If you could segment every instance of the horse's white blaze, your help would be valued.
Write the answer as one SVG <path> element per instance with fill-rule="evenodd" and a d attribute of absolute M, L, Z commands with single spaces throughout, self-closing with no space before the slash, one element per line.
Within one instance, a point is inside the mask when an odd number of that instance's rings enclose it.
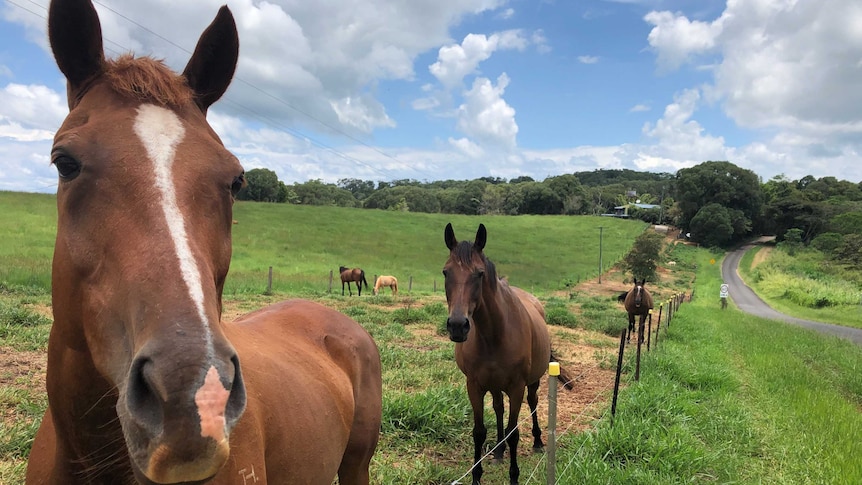
<path fill-rule="evenodd" d="M 204 307 L 204 296 L 200 272 L 190 247 L 183 216 L 179 208 L 176 197 L 176 191 L 172 181 L 172 166 L 174 161 L 176 148 L 184 136 L 185 130 L 179 118 L 170 110 L 150 104 L 143 104 L 137 109 L 138 113 L 134 123 L 134 131 L 141 141 L 154 165 L 155 184 L 161 197 L 161 204 L 179 263 L 181 273 L 204 329 L 207 356 L 211 359 L 214 353 L 211 330 L 208 325 Z"/>

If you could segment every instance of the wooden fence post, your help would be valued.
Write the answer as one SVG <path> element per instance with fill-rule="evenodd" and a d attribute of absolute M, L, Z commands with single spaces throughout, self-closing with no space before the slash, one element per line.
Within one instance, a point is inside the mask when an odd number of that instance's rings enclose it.
<path fill-rule="evenodd" d="M 408 292 L 412 292 L 413 277 L 412 275 L 410 276 L 409 277 Z"/>
<path fill-rule="evenodd" d="M 330 270 L 329 279 L 329 291 L 330 295 L 332 293 L 333 281 L 333 270 Z"/>
<path fill-rule="evenodd" d="M 273 267 L 269 265 L 268 276 L 268 280 L 266 292 L 265 294 L 268 295 L 272 295 L 272 291 L 273 271 Z"/>
<path fill-rule="evenodd" d="M 556 430 L 558 377 L 560 373 L 560 366 L 558 362 L 550 362 L 548 369 L 549 376 L 548 385 L 548 425 L 547 438 L 548 442 L 547 453 L 547 485 L 556 485 L 555 453 L 556 449 Z"/>

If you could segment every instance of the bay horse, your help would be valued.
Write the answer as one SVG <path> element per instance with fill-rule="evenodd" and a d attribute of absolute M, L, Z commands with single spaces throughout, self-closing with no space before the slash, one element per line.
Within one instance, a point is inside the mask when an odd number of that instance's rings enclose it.
<path fill-rule="evenodd" d="M 340 276 L 342 283 L 342 295 L 344 295 L 344 287 L 346 282 L 349 296 L 352 296 L 352 292 L 350 286 L 350 282 L 355 282 L 357 287 L 359 296 L 361 296 L 363 282 L 367 291 L 369 286 L 364 271 L 360 268 L 348 268 L 344 266 L 339 267 Z"/>
<path fill-rule="evenodd" d="M 491 393 L 496 419 L 498 440 L 493 452 L 495 460 L 502 460 L 507 443 L 510 451 L 509 475 L 511 484 L 517 484 L 520 472 L 517 462 L 517 448 L 519 441 L 518 419 L 526 387 L 528 404 L 532 414 L 533 449 L 538 452 L 544 449 L 536 411 L 540 381 L 553 357 L 543 306 L 535 296 L 497 277 L 495 266 L 483 252 L 488 237 L 484 224 L 479 225 L 474 242 L 456 240 L 451 223 L 444 230 L 445 243 L 450 252 L 443 270 L 448 308 L 447 329 L 450 340 L 455 341 L 455 361 L 466 378 L 466 386 L 473 414 L 474 467 L 472 473 L 472 484 L 479 485 L 483 470 L 480 460 L 487 432 L 484 422 L 484 395 Z M 509 412 L 507 426 L 503 428 L 503 393 L 509 398 Z M 560 375 L 568 390 L 572 388 L 571 379 L 562 371 Z"/>
<path fill-rule="evenodd" d="M 644 287 L 645 283 L 645 279 L 638 281 L 635 277 L 633 288 L 626 293 L 619 295 L 618 300 L 623 301 L 625 309 L 628 314 L 628 333 L 627 340 L 630 341 L 631 335 L 634 331 L 635 317 L 639 316 L 638 325 L 638 336 L 639 342 L 643 342 L 644 336 L 645 322 L 650 312 L 653 308 L 653 298 L 649 291 Z"/>
<path fill-rule="evenodd" d="M 376 296 L 379 292 L 380 288 L 385 287 L 389 287 L 393 295 L 397 295 L 398 291 L 398 282 L 396 277 L 387 275 L 382 275 L 377 278 L 374 286 L 373 293 Z"/>
<path fill-rule="evenodd" d="M 49 336 L 46 382 L 48 405 L 28 458 L 26 484 L 253 484 L 314 483 L 369 484 L 369 465 L 379 440 L 382 388 L 379 350 L 369 334 L 349 317 L 310 301 L 294 300 L 274 304 L 228 323 L 222 321 L 222 293 L 231 258 L 232 207 L 236 193 L 244 186 L 244 170 L 206 121 L 207 109 L 225 93 L 236 68 L 239 44 L 235 21 L 229 9 L 223 6 L 201 37 L 181 76 L 159 61 L 127 55 L 111 61 L 105 58 L 100 22 L 91 0 L 52 0 L 49 10 L 48 31 L 53 55 L 66 80 L 70 112 L 54 138 L 51 158 L 59 173 L 57 234 L 52 269 L 52 303 L 54 322 Z"/>

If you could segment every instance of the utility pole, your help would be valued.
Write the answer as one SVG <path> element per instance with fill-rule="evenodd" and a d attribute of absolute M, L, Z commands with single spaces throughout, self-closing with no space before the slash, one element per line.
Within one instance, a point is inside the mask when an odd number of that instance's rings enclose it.
<path fill-rule="evenodd" d="M 602 240 L 603 226 L 599 226 L 600 232 L 599 258 L 599 269 L 598 284 L 601 284 L 602 270 Z"/>

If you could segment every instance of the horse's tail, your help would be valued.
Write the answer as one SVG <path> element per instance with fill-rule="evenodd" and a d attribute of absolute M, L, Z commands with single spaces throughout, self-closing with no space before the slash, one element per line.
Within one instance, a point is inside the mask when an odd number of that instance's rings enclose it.
<path fill-rule="evenodd" d="M 574 380 L 568 372 L 560 364 L 560 374 L 558 378 L 563 385 L 565 389 L 569 390 L 573 390 L 574 386 L 573 382 Z M 550 359 L 551 362 L 560 362 L 551 352 Z"/>
<path fill-rule="evenodd" d="M 364 270 L 360 270 L 360 274 L 362 282 L 365 284 L 366 291 L 369 287 L 369 285 L 366 279 Z"/>
<path fill-rule="evenodd" d="M 628 291 L 621 293 L 617 298 L 618 302 L 624 302 L 627 296 L 628 292 Z"/>

